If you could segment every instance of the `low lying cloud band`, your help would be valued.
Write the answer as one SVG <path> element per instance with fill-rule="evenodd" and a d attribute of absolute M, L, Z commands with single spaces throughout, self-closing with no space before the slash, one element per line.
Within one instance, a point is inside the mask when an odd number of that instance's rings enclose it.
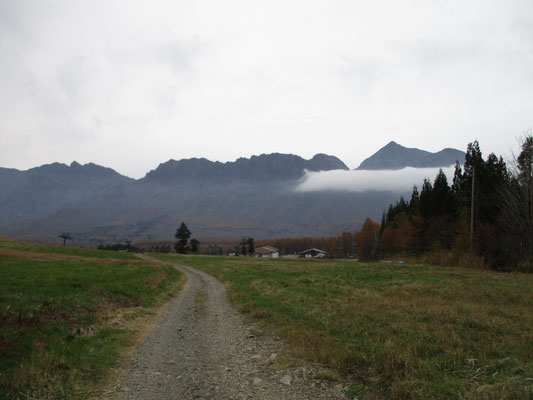
<path fill-rule="evenodd" d="M 432 184 L 440 168 L 415 168 L 409 167 L 399 170 L 380 170 L 376 171 L 366 170 L 354 170 L 348 171 L 342 170 L 338 170 L 314 172 L 307 171 L 301 182 L 297 185 L 296 190 L 302 192 L 323 191 L 327 190 L 334 191 L 350 191 L 355 192 L 378 191 L 391 191 L 401 193 L 409 193 L 415 184 L 421 190 L 422 184 L 424 179 L 428 179 Z M 442 168 L 448 179 L 449 185 L 453 181 L 454 167 L 453 167 Z"/>

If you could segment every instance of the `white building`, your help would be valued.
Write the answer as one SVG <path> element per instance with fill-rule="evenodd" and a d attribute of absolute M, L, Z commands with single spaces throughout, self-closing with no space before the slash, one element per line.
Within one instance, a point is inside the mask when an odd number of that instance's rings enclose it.
<path fill-rule="evenodd" d="M 279 249 L 269 246 L 264 246 L 255 249 L 255 254 L 254 252 L 255 257 L 272 258 L 279 258 Z"/>

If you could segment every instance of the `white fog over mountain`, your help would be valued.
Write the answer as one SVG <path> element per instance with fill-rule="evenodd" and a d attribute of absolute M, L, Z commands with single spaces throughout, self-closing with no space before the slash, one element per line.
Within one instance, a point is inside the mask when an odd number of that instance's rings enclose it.
<path fill-rule="evenodd" d="M 321 171 L 317 172 L 307 171 L 305 175 L 295 190 L 301 192 L 328 191 L 350 191 L 355 192 L 378 191 L 391 191 L 399 193 L 409 193 L 415 184 L 420 191 L 424 179 L 428 179 L 432 183 L 440 168 L 416 168 L 408 167 L 400 170 L 352 170 L 348 171 L 342 170 Z M 454 165 L 446 168 L 442 168 L 448 179 L 450 186 L 453 179 L 454 169 Z"/>

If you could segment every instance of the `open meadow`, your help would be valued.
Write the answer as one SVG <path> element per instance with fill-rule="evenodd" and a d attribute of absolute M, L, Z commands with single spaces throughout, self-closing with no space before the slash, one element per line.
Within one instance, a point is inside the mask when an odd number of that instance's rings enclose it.
<path fill-rule="evenodd" d="M 449 267 L 361 263 L 351 260 L 270 260 L 245 257 L 225 257 L 158 255 L 160 259 L 192 266 L 208 272 L 227 284 L 233 303 L 241 310 L 287 339 L 294 353 L 305 358 L 322 362 L 335 368 L 338 374 L 319 378 L 350 382 L 348 393 L 356 398 L 451 398 L 524 399 L 533 397 L 533 275 L 505 273 Z"/>
<path fill-rule="evenodd" d="M 52 399 L 63 398 L 74 399 L 91 397 L 117 363 L 122 353 L 131 349 L 139 330 L 143 330 L 143 323 L 153 315 L 155 308 L 176 294 L 182 275 L 173 268 L 139 260 L 133 254 L 74 248 L 31 244 L 0 238 L 0 398 L 13 399 Z"/>

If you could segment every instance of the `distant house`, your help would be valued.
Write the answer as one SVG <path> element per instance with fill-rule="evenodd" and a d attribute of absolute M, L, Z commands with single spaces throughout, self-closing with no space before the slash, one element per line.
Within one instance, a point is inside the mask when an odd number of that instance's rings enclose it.
<path fill-rule="evenodd" d="M 325 258 L 329 255 L 328 254 L 327 252 L 320 249 L 315 248 L 311 248 L 306 250 L 299 253 L 300 257 L 311 258 Z"/>
<path fill-rule="evenodd" d="M 279 258 L 279 249 L 269 246 L 265 246 L 256 248 L 255 249 L 254 257 L 273 258 Z"/>

